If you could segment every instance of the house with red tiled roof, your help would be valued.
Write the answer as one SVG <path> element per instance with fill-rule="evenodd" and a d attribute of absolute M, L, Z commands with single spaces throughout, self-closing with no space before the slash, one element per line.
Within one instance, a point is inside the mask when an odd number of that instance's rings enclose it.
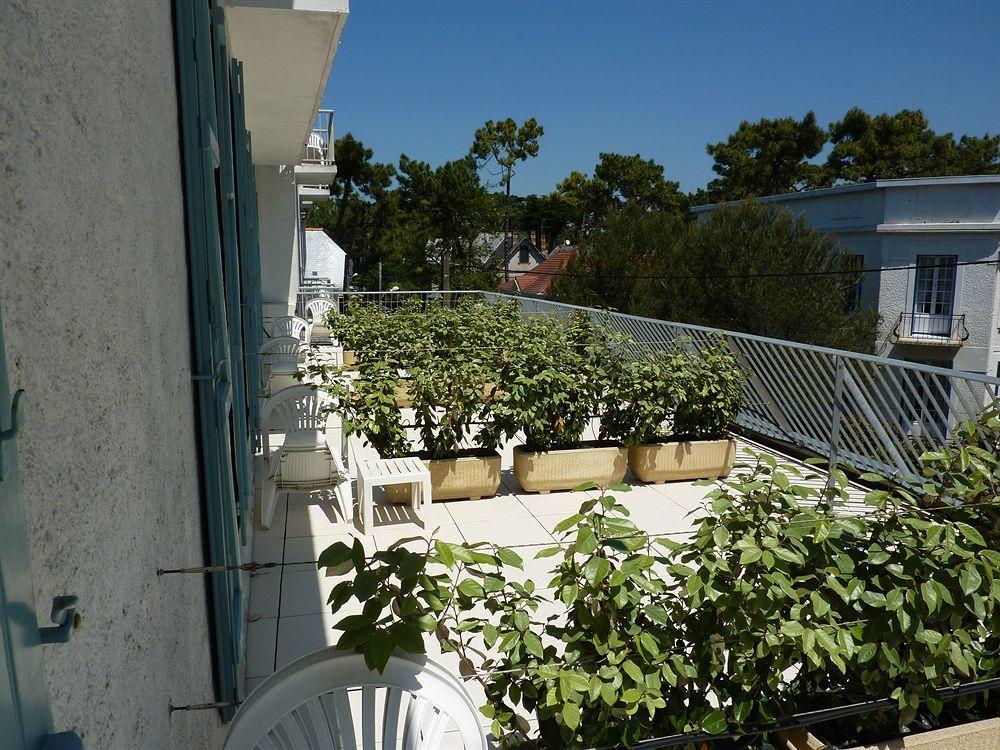
<path fill-rule="evenodd" d="M 566 272 L 569 263 L 576 254 L 576 247 L 569 245 L 565 245 L 552 251 L 547 258 L 532 269 L 523 273 L 511 280 L 501 284 L 501 290 L 510 293 L 532 296 L 546 296 L 556 277 Z"/>

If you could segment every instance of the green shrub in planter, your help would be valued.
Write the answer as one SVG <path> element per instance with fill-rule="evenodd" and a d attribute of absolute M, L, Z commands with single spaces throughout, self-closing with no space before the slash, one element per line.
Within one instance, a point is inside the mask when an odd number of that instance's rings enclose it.
<path fill-rule="evenodd" d="M 830 510 L 847 504 L 846 477 L 839 471 L 833 491 L 800 485 L 797 471 L 762 454 L 748 476 L 723 483 L 708 495 L 706 512 L 692 543 L 678 546 L 670 569 L 677 582 L 672 590 L 679 600 L 671 615 L 683 631 L 697 675 L 695 692 L 712 692 L 723 704 L 726 726 L 758 725 L 795 712 L 888 697 L 898 699 L 899 713 L 857 716 L 857 729 L 876 729 L 879 722 L 902 726 L 913 722 L 922 704 L 934 715 L 942 710 L 936 690 L 1000 674 L 1000 552 L 987 548 L 982 535 L 970 525 L 951 522 L 914 508 L 904 491 L 871 491 L 866 498 L 870 511 L 856 516 Z"/>
<path fill-rule="evenodd" d="M 614 369 L 602 409 L 601 422 L 602 436 L 621 440 L 629 446 L 628 455 L 629 466 L 639 479 L 649 482 L 722 477 L 731 471 L 736 451 L 735 442 L 728 438 L 728 426 L 738 413 L 742 397 L 743 374 L 724 341 L 718 338 L 697 349 L 678 346 L 666 350 L 649 352 L 636 359 L 625 359 Z"/>
<path fill-rule="evenodd" d="M 567 321 L 538 318 L 529 319 L 511 332 L 509 344 L 497 366 L 501 391 L 493 404 L 493 417 L 483 435 L 490 440 L 510 439 L 520 431 L 525 435 L 525 447 L 534 450 L 546 450 L 577 447 L 592 416 L 597 414 L 600 398 L 605 391 L 612 362 L 604 335 L 583 316 L 575 316 Z"/>

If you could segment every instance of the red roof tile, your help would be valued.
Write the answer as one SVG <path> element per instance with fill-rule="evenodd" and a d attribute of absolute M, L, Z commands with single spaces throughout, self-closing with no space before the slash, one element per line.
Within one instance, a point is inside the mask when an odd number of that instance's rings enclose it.
<path fill-rule="evenodd" d="M 533 269 L 519 275 L 509 282 L 504 282 L 500 287 L 505 291 L 513 290 L 524 294 L 541 295 L 546 294 L 557 276 L 565 272 L 571 259 L 577 254 L 575 248 L 570 246 L 557 248 L 542 262 Z"/>

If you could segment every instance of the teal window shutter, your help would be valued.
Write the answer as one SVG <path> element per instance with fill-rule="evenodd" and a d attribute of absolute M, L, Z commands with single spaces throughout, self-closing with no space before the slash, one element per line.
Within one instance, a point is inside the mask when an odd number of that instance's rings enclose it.
<path fill-rule="evenodd" d="M 243 111 L 233 106 L 230 62 L 225 41 L 224 17 L 215 0 L 175 0 L 177 54 L 195 373 L 205 517 L 209 546 L 209 565 L 225 567 L 223 572 L 210 573 L 218 702 L 236 704 L 240 699 L 239 667 L 244 655 L 245 597 L 238 568 L 251 514 L 252 482 L 249 447 L 253 421 L 251 409 L 260 388 L 248 384 L 245 350 L 254 343 L 245 340 L 246 291 L 259 286 L 259 261 L 252 266 L 245 261 L 252 253 L 242 242 L 240 204 L 252 201 L 241 194 L 254 188 L 237 180 L 244 123 Z M 230 719 L 235 708 L 222 708 L 223 718 Z"/>
<path fill-rule="evenodd" d="M 18 468 L 17 433 L 23 417 L 23 391 L 12 397 L 7 377 L 2 324 L 0 320 L 0 746 L 6 750 L 82 750 L 83 745 L 74 732 L 54 733 L 43 665 L 42 643 L 59 643 L 67 640 L 75 624 L 75 597 L 59 597 L 54 602 L 53 617 L 60 627 L 39 629 L 35 613 L 27 534 Z"/>

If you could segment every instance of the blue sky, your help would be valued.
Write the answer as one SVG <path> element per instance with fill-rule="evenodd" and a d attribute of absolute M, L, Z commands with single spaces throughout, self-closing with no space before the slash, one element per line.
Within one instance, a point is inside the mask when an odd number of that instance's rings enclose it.
<path fill-rule="evenodd" d="M 704 144 L 725 139 L 744 120 L 803 114 L 812 108 L 824 126 L 855 105 L 873 113 L 923 108 L 935 130 L 979 135 L 1000 130 L 1000 0 L 928 2 L 685 2 L 624 0 L 351 0 L 351 10 L 323 104 L 336 110 L 337 135 L 351 132 L 374 149 L 377 160 L 395 162 L 401 153 L 436 164 L 465 155 L 475 131 L 486 119 L 536 117 L 545 129 L 538 158 L 520 167 L 512 185 L 514 193 L 548 192 L 573 169 L 591 172 L 600 151 L 639 153 L 664 165 L 669 179 L 679 180 L 684 191 L 702 187 L 713 175 Z"/>

